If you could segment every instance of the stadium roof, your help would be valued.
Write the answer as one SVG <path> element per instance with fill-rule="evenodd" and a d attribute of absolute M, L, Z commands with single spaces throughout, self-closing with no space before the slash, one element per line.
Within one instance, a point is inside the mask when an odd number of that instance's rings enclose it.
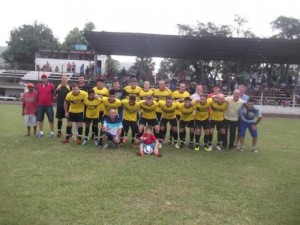
<path fill-rule="evenodd" d="M 211 60 L 240 61 L 255 63 L 279 63 L 300 64 L 300 40 L 271 39 L 251 38 L 236 38 L 206 37 L 183 36 L 175 35 L 165 35 L 138 33 L 101 32 L 85 32 L 84 35 L 88 42 L 98 54 L 107 55 L 120 55 L 144 57 L 182 58 L 194 59 Z"/>

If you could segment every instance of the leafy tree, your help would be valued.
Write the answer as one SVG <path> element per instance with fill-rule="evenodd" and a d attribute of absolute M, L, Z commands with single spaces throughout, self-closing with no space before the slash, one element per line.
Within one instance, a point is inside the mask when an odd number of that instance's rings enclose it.
<path fill-rule="evenodd" d="M 106 73 L 108 77 L 112 77 L 112 78 L 116 76 L 120 73 L 120 63 L 119 61 L 114 59 L 110 56 L 109 55 L 106 61 Z"/>
<path fill-rule="evenodd" d="M 59 44 L 57 38 L 55 38 L 53 34 L 51 29 L 46 26 L 48 25 L 43 24 L 39 24 L 35 21 L 32 25 L 23 25 L 17 28 L 14 28 L 10 33 L 10 38 L 7 42 L 9 48 L 4 52 L 3 52 L 2 56 L 10 65 L 18 68 L 19 69 L 34 69 L 35 52 L 40 49 L 57 49 Z"/>
<path fill-rule="evenodd" d="M 274 31 L 278 31 L 279 32 L 272 37 L 274 38 L 293 39 L 299 39 L 300 37 L 300 20 L 295 18 L 290 17 L 280 16 L 270 23 Z"/>
<path fill-rule="evenodd" d="M 137 57 L 132 67 L 133 70 L 136 71 L 136 75 L 137 79 L 148 80 L 152 77 L 154 69 L 155 69 L 155 62 L 153 62 L 153 59 L 149 57 Z"/>
<path fill-rule="evenodd" d="M 244 29 L 245 24 L 248 23 L 248 20 L 238 15 L 235 15 L 234 17 L 234 21 L 235 25 L 233 26 L 233 30 L 235 30 L 237 37 L 252 38 L 256 37 L 255 36 L 255 34 L 251 32 L 249 28 L 248 29 Z"/>
<path fill-rule="evenodd" d="M 82 32 L 78 27 L 73 28 L 68 34 L 65 38 L 65 40 L 63 44 L 62 45 L 62 49 L 68 50 L 73 49 L 75 48 L 73 47 L 77 44 L 87 45 L 87 42 L 84 36 L 83 37 L 83 32 L 95 30 L 95 26 L 94 23 L 90 22 L 87 22 L 84 27 Z"/>

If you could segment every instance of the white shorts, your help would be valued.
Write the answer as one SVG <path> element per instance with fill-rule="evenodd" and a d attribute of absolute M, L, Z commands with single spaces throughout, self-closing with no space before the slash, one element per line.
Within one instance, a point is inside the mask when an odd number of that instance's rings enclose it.
<path fill-rule="evenodd" d="M 37 126 L 37 120 L 36 115 L 25 115 L 25 125 L 26 127 Z"/>

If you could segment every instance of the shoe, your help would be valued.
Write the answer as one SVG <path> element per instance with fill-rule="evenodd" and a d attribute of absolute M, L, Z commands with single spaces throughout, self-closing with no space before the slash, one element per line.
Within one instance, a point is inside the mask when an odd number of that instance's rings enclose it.
<path fill-rule="evenodd" d="M 66 144 L 64 143 L 69 143 L 69 139 L 65 139 L 61 142 L 63 143 Z"/>
<path fill-rule="evenodd" d="M 223 150 L 222 149 L 220 145 L 216 145 L 216 149 L 219 151 Z"/>
<path fill-rule="evenodd" d="M 162 148 L 162 142 L 161 144 L 160 142 L 158 147 L 161 148 Z"/>
<path fill-rule="evenodd" d="M 54 133 L 50 133 L 50 138 L 53 139 L 54 137 Z"/>
<path fill-rule="evenodd" d="M 189 144 L 189 148 L 192 149 L 193 149 L 193 143 L 190 142 Z"/>
<path fill-rule="evenodd" d="M 94 146 L 98 146 L 98 140 L 94 140 Z"/>
<path fill-rule="evenodd" d="M 208 147 L 208 151 L 212 151 L 212 145 L 209 145 Z"/>
<path fill-rule="evenodd" d="M 84 140 L 81 145 L 86 145 L 87 144 L 87 140 Z"/>
<path fill-rule="evenodd" d="M 77 139 L 76 141 L 77 145 L 81 145 L 82 143 L 80 139 Z"/>
<path fill-rule="evenodd" d="M 181 150 L 184 146 L 184 142 L 181 142 L 179 147 L 180 147 Z"/>
<path fill-rule="evenodd" d="M 178 149 L 181 147 L 177 144 L 179 143 L 175 143 L 175 148 Z"/>
<path fill-rule="evenodd" d="M 103 149 L 104 150 L 108 148 L 109 147 L 108 144 L 104 144 Z"/>
<path fill-rule="evenodd" d="M 258 153 L 258 152 L 254 147 L 252 150 L 253 153 Z"/>
<path fill-rule="evenodd" d="M 204 145 L 204 150 L 208 152 L 211 151 L 209 147 L 210 146 Z"/>
<path fill-rule="evenodd" d="M 125 143 L 129 140 L 128 139 L 127 137 L 123 137 L 123 138 L 122 142 Z"/>
<path fill-rule="evenodd" d="M 241 145 L 239 150 L 240 152 L 244 152 L 244 147 L 242 146 Z"/>
<path fill-rule="evenodd" d="M 171 139 L 170 141 L 169 139 L 168 144 L 171 145 L 172 143 Z"/>
<path fill-rule="evenodd" d="M 194 150 L 197 151 L 199 151 L 200 150 L 200 146 L 198 145 L 196 145 Z"/>
<path fill-rule="evenodd" d="M 62 134 L 60 131 L 59 133 L 57 133 L 56 137 L 59 138 L 63 135 Z"/>
<path fill-rule="evenodd" d="M 37 135 L 38 138 L 43 138 L 44 136 L 44 135 L 40 133 L 40 134 Z"/>

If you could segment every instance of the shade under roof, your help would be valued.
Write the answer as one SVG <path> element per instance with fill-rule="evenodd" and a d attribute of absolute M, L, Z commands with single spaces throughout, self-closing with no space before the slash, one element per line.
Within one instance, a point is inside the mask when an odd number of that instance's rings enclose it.
<path fill-rule="evenodd" d="M 107 55 L 117 55 L 145 57 L 180 58 L 210 60 L 240 61 L 254 63 L 277 63 L 300 64 L 300 40 L 271 39 L 253 38 L 232 38 L 210 37 L 201 37 L 170 35 L 165 35 L 138 33 L 101 32 L 85 32 L 84 35 L 88 42 L 98 54 Z"/>

